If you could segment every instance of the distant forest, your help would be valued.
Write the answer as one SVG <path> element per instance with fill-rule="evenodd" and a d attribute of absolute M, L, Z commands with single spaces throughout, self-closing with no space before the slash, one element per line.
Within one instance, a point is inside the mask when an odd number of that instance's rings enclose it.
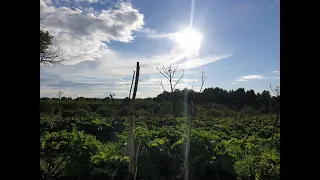
<path fill-rule="evenodd" d="M 172 114 L 172 103 L 177 106 L 177 110 L 183 111 L 182 109 L 184 104 L 190 104 L 191 101 L 196 100 L 196 105 L 200 105 L 204 108 L 213 104 L 221 106 L 219 110 L 226 109 L 225 114 L 227 114 L 227 110 L 238 112 L 245 108 L 248 108 L 259 113 L 275 113 L 277 109 L 277 103 L 279 102 L 280 96 L 274 97 L 272 91 L 265 90 L 261 93 L 256 93 L 252 90 L 245 91 L 244 87 L 236 90 L 227 91 L 217 87 L 215 88 L 206 88 L 201 93 L 186 89 L 182 90 L 176 89 L 172 98 L 170 93 L 165 91 L 157 96 L 153 98 L 137 99 L 135 105 L 135 110 L 145 111 L 142 113 L 153 114 Z M 104 115 L 107 107 L 109 107 L 109 113 L 112 113 L 112 108 L 116 108 L 119 109 L 119 116 L 127 116 L 129 112 L 129 98 L 127 97 L 123 99 L 114 99 L 114 105 L 112 102 L 110 97 L 100 98 L 90 98 L 80 97 L 73 99 L 69 97 L 58 97 L 56 98 L 40 98 L 40 113 L 49 113 L 51 112 L 57 114 L 67 111 L 63 116 L 69 116 L 68 114 L 72 113 L 71 111 L 80 109 L 89 112 L 96 112 L 101 115 Z M 223 114 L 219 115 L 220 111 L 219 111 L 218 116 L 228 116 Z M 209 112 L 212 117 L 213 112 Z M 176 113 L 181 114 L 181 111 Z M 169 108 L 165 107 L 169 105 Z"/>

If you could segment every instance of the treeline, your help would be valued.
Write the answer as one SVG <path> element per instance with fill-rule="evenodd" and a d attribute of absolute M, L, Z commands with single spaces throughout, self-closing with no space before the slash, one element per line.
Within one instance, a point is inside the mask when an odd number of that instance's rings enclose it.
<path fill-rule="evenodd" d="M 168 92 L 164 92 L 153 98 L 137 99 L 135 107 L 137 111 L 135 112 L 140 115 L 148 115 L 171 114 L 173 113 L 173 101 L 177 112 L 177 116 L 183 114 L 185 110 L 183 107 L 190 103 L 190 101 L 195 101 L 197 106 L 205 108 L 213 104 L 220 105 L 220 109 L 225 109 L 237 112 L 249 107 L 255 111 L 262 113 L 275 113 L 280 99 L 280 97 L 271 96 L 270 92 L 266 90 L 261 93 L 256 93 L 252 90 L 245 91 L 245 89 L 243 88 L 228 91 L 217 87 L 215 88 L 209 88 L 205 89 L 200 93 L 185 89 L 181 90 L 176 89 L 173 96 Z M 86 117 L 98 115 L 107 116 L 114 115 L 116 110 L 118 110 L 120 116 L 126 116 L 129 112 L 129 98 L 119 99 L 115 99 L 113 102 L 110 97 L 100 98 L 91 98 L 79 97 L 75 99 L 68 97 L 62 97 L 60 98 L 40 98 L 40 113 L 50 114 L 61 114 L 65 117 L 73 116 Z"/>
<path fill-rule="evenodd" d="M 174 92 L 174 101 L 178 101 L 180 100 L 189 102 L 190 101 L 195 100 L 196 104 L 201 105 L 205 105 L 213 103 L 222 105 L 227 107 L 235 111 L 239 111 L 246 107 L 252 107 L 256 110 L 262 113 L 275 112 L 277 104 L 278 104 L 280 99 L 280 95 L 277 97 L 271 95 L 269 91 L 265 90 L 261 93 L 255 93 L 252 89 L 247 91 L 243 88 L 239 88 L 236 90 L 232 90 L 228 91 L 218 87 L 214 88 L 206 88 L 200 93 L 185 89 L 181 91 L 177 89 Z M 170 100 L 171 96 L 169 92 L 164 92 L 156 97 L 152 99 L 158 102 L 163 102 L 163 100 Z"/>

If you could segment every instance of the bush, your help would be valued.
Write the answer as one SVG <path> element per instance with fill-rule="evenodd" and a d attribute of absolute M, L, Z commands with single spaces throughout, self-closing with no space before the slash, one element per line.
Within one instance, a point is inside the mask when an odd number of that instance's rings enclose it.
<path fill-rule="evenodd" d="M 218 117 L 224 117 L 225 116 L 223 111 L 220 111 L 215 109 L 211 109 L 207 111 L 207 116 Z"/>
<path fill-rule="evenodd" d="M 173 107 L 171 102 L 167 101 L 168 102 L 165 102 L 162 108 L 162 113 L 165 114 L 172 114 L 173 112 Z"/>
<path fill-rule="evenodd" d="M 60 114 L 62 110 L 61 107 L 57 106 L 56 108 L 55 106 L 54 113 L 55 114 L 57 115 Z"/>
<path fill-rule="evenodd" d="M 79 117 L 89 117 L 89 112 L 84 109 L 79 109 L 74 112 L 74 116 Z"/>
<path fill-rule="evenodd" d="M 179 100 L 176 105 L 176 116 L 180 116 L 180 117 L 184 115 L 186 112 L 185 111 L 185 107 L 186 105 L 183 101 Z"/>
<path fill-rule="evenodd" d="M 91 112 L 92 111 L 90 106 L 87 104 L 83 105 L 82 104 L 81 109 L 87 110 L 85 111 Z"/>
<path fill-rule="evenodd" d="M 234 166 L 236 174 L 238 175 L 238 179 L 252 179 L 250 178 L 257 179 L 270 179 L 275 180 L 280 179 L 280 158 L 279 153 L 273 150 L 269 151 L 264 152 L 258 156 L 247 156 L 241 160 L 237 161 Z"/>
<path fill-rule="evenodd" d="M 129 115 L 130 112 L 130 108 L 128 106 L 124 106 L 120 108 L 119 111 L 119 116 L 125 116 Z"/>
<path fill-rule="evenodd" d="M 66 118 L 67 117 L 73 117 L 74 111 L 72 110 L 67 110 L 63 112 L 61 116 Z"/>
<path fill-rule="evenodd" d="M 50 113 L 52 108 L 52 103 L 48 101 L 40 101 L 40 112 L 46 113 Z"/>
<path fill-rule="evenodd" d="M 109 116 L 108 115 L 108 108 L 104 107 L 99 109 L 98 109 L 97 113 L 102 116 L 105 117 Z"/>
<path fill-rule="evenodd" d="M 136 111 L 135 112 L 135 116 L 145 116 L 146 115 L 146 111 L 142 108 Z"/>

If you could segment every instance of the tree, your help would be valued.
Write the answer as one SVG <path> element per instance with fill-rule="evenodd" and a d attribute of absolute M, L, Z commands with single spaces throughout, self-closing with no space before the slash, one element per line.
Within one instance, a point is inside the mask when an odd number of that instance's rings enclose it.
<path fill-rule="evenodd" d="M 178 64 L 177 66 L 171 66 L 165 67 L 164 65 L 160 68 L 157 67 L 157 69 L 160 73 L 160 74 L 166 78 L 169 82 L 171 93 L 171 99 L 173 107 L 173 111 L 174 119 L 175 120 L 176 115 L 175 111 L 174 100 L 174 91 L 176 86 L 182 78 L 184 74 L 184 68 L 181 77 L 175 82 L 177 83 L 173 83 L 173 80 L 176 72 L 178 68 Z M 160 84 L 164 90 L 165 92 L 166 90 L 162 83 L 162 77 L 159 82 Z"/>
<path fill-rule="evenodd" d="M 189 158 L 190 144 L 191 136 L 192 122 L 194 121 L 195 117 L 195 113 L 196 113 L 194 104 L 195 102 L 195 93 L 193 90 L 194 98 L 192 102 L 191 100 L 190 114 L 190 118 L 188 119 L 187 130 L 186 145 L 184 161 L 184 180 L 188 180 L 189 178 Z M 201 87 L 199 92 L 200 94 L 203 87 L 205 81 L 207 77 L 206 77 L 204 72 L 202 70 L 202 74 L 201 79 L 202 80 Z"/>
<path fill-rule="evenodd" d="M 171 102 L 170 101 L 166 101 L 168 102 L 165 102 L 162 109 L 162 113 L 165 114 L 172 114 L 173 110 L 173 107 Z"/>
<path fill-rule="evenodd" d="M 52 64 L 53 65 L 61 64 L 62 61 L 64 61 L 63 54 L 61 50 L 58 46 L 53 46 L 52 43 L 53 36 L 51 36 L 49 32 L 44 30 L 43 29 L 40 25 L 40 64 L 48 65 Z"/>
<path fill-rule="evenodd" d="M 179 116 L 183 116 L 185 112 L 185 107 L 186 107 L 185 103 L 181 100 L 179 100 L 176 105 L 176 115 Z"/>
<path fill-rule="evenodd" d="M 205 72 L 202 71 L 202 74 L 201 79 L 202 79 L 201 83 L 201 87 L 199 92 L 201 93 L 202 91 L 203 86 L 206 79 L 207 79 L 207 75 L 206 77 Z"/>

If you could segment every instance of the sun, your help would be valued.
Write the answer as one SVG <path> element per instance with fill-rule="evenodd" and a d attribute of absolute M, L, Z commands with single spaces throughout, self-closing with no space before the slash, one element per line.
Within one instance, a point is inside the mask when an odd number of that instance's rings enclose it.
<path fill-rule="evenodd" d="M 201 45 L 202 38 L 202 34 L 201 34 L 198 32 L 191 28 L 188 28 L 184 30 L 175 34 L 174 39 L 179 49 L 180 50 L 187 56 L 198 55 Z"/>

